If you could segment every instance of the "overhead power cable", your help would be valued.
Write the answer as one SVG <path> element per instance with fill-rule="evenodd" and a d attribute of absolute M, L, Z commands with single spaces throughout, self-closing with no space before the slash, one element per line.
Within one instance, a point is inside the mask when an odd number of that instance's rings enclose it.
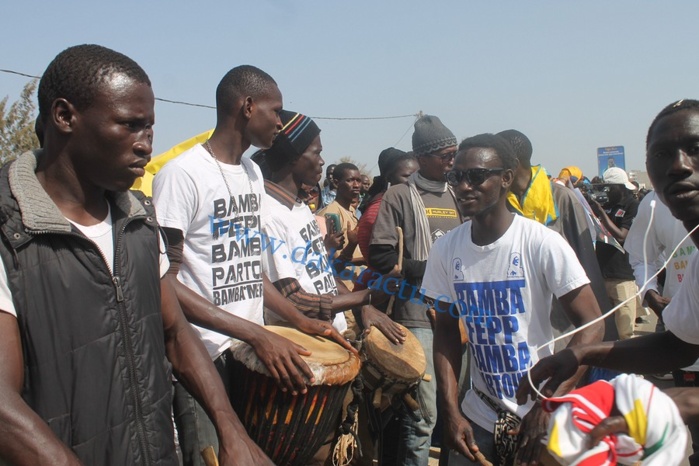
<path fill-rule="evenodd" d="M 407 114 L 403 115 L 389 116 L 365 117 L 323 117 L 311 116 L 312 119 L 321 120 L 379 120 L 396 119 L 412 117 L 417 117 L 418 114 Z"/>
<path fill-rule="evenodd" d="M 207 105 L 201 104 L 191 103 L 160 98 L 156 97 L 155 100 L 174 104 L 205 108 L 212 109 L 216 109 L 216 107 L 214 106 Z"/>
<path fill-rule="evenodd" d="M 381 120 L 396 119 L 412 117 L 417 117 L 419 114 L 405 114 L 407 115 L 385 116 L 361 117 L 319 117 L 311 116 L 311 118 L 318 120 L 356 121 L 365 120 Z M 188 102 L 155 97 L 156 101 L 180 105 L 212 109 L 216 110 L 216 107 L 208 105 Z M 17 75 L 30 78 L 40 79 L 40 76 L 37 76 L 12 70 L 4 69 L 0 69 L 0 72 Z"/>
<path fill-rule="evenodd" d="M 20 72 L 15 71 L 11 70 L 4 69 L 0 69 L 0 72 L 8 73 L 9 74 L 13 74 L 26 77 L 39 79 L 41 77 L 37 76 L 31 75 Z"/>

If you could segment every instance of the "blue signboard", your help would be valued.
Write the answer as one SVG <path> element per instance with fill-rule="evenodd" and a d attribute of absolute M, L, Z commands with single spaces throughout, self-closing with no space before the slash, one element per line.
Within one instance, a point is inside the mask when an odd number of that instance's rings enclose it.
<path fill-rule="evenodd" d="M 626 170 L 625 165 L 625 155 L 623 146 L 612 146 L 608 147 L 601 147 L 597 149 L 598 165 L 598 173 L 601 178 L 608 168 L 614 167 L 618 167 Z"/>

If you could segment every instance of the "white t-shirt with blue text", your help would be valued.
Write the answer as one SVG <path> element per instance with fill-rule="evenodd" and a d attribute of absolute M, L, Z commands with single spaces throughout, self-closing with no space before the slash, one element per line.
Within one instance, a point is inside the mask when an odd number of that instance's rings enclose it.
<path fill-rule="evenodd" d="M 553 296 L 559 297 L 590 283 L 573 250 L 559 234 L 534 221 L 516 215 L 506 233 L 493 243 L 483 246 L 474 245 L 471 238 L 471 220 L 436 241 L 430 252 L 422 285 L 424 294 L 432 299 L 453 303 L 449 312 L 456 317 L 461 316 L 468 332 L 471 355 L 470 373 L 473 386 L 501 407 L 522 417 L 531 409 L 532 403 L 522 406 L 517 405 L 515 395 L 520 379 L 526 375 L 526 371 L 542 357 L 552 354 L 553 345 L 545 345 L 537 355 L 534 348 L 544 345 L 554 338 L 550 317 Z M 467 417 L 480 426 L 492 432 L 497 415 L 471 388 L 462 402 L 462 410 Z"/>

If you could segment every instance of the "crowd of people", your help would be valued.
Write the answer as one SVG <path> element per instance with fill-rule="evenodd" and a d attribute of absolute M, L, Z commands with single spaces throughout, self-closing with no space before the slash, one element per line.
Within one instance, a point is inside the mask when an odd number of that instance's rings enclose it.
<path fill-rule="evenodd" d="M 662 109 L 648 130 L 646 166 L 656 191 L 644 192 L 617 166 L 590 182 L 576 166 L 563 167 L 556 177 L 535 161 L 533 145 L 525 133 L 512 129 L 458 139 L 436 115 L 420 115 L 414 125 L 411 152 L 386 147 L 378 155 L 379 175 L 372 180 L 353 163 L 324 164 L 321 127 L 307 115 L 284 108 L 282 92 L 271 75 L 249 64 L 232 68 L 216 86 L 216 121 L 212 136 L 169 161 L 153 178 L 152 198 L 130 188 L 151 160 L 155 98 L 146 72 L 129 57 L 95 44 L 64 49 L 48 66 L 38 87 L 39 116 L 35 127 L 42 146 L 19 157 L 0 171 L 0 464 L 208 465 L 201 452 L 212 446 L 220 464 L 271 465 L 274 453 L 255 444 L 230 399 L 241 380 L 231 348 L 235 340 L 248 344 L 275 385 L 291 397 L 303 397 L 318 376 L 307 360 L 310 350 L 265 326 L 284 326 L 331 340 L 354 355 L 369 332 L 379 332 L 396 349 L 412 338 L 426 358 L 425 376 L 386 406 L 360 387 L 352 391 L 362 405 L 357 426 L 344 430 L 363 442 L 350 464 L 427 465 L 432 444 L 441 444 L 440 464 L 538 464 L 546 449 L 568 463 L 594 452 L 613 464 L 628 445 L 617 440 L 629 436 L 638 446 L 632 458 L 653 464 L 674 464 L 685 421 L 692 436 L 691 465 L 699 464 L 699 393 L 695 389 L 699 367 L 699 304 L 695 229 L 699 222 L 699 102 L 685 99 Z M 568 435 L 575 429 L 551 410 L 597 396 L 601 407 L 580 441 L 548 431 L 562 424 Z M 631 417 L 621 392 L 654 393 L 643 378 L 617 374 L 671 374 L 677 386 L 660 410 L 644 399 Z M 324 421 L 337 426 L 305 464 L 332 464 L 342 415 Z M 645 320 L 649 309 L 659 317 L 656 333 L 639 337 L 636 326 Z M 242 155 L 252 146 L 259 150 L 250 158 Z"/>

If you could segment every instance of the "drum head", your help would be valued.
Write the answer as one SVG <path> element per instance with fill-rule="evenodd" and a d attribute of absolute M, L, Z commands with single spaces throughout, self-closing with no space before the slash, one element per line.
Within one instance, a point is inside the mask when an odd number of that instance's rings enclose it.
<path fill-rule="evenodd" d="M 265 329 L 286 338 L 310 351 L 311 356 L 301 356 L 312 371 L 316 380 L 313 385 L 341 385 L 354 379 L 359 372 L 360 366 L 359 358 L 355 354 L 351 353 L 338 344 L 324 337 L 309 335 L 289 327 L 275 326 L 264 326 Z M 234 339 L 230 349 L 235 359 L 246 365 L 249 369 L 269 376 L 269 372 L 258 358 L 251 346 L 244 342 Z"/>
<path fill-rule="evenodd" d="M 426 360 L 424 351 L 418 339 L 405 327 L 401 326 L 406 335 L 406 341 L 402 344 L 392 344 L 379 329 L 373 328 L 364 340 L 363 347 L 367 358 L 375 365 L 381 368 L 390 377 L 407 381 L 420 379 L 424 375 L 426 368 Z"/>
<path fill-rule="evenodd" d="M 350 359 L 350 353 L 338 344 L 324 337 L 309 335 L 289 327 L 273 326 L 265 326 L 265 329 L 284 337 L 305 348 L 312 353 L 310 356 L 303 356 L 303 359 L 308 363 L 312 362 L 327 365 L 333 365 L 345 363 Z"/>

